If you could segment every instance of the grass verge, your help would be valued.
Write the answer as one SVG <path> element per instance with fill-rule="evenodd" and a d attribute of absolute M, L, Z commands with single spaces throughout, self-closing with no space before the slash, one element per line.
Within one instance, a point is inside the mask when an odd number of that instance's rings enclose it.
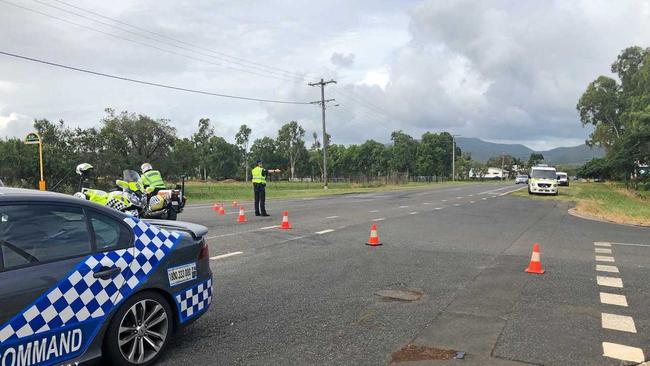
<path fill-rule="evenodd" d="M 465 182 L 421 183 L 411 183 L 400 185 L 378 185 L 372 186 L 347 183 L 329 183 L 329 190 L 324 190 L 320 183 L 276 182 L 269 182 L 266 191 L 267 199 L 287 199 L 311 197 L 330 195 L 398 190 L 429 187 L 434 188 L 465 184 Z M 252 183 L 238 182 L 227 183 L 199 182 L 186 182 L 186 195 L 190 202 L 203 202 L 207 201 L 226 202 L 234 200 L 239 201 L 253 201 L 253 194 Z"/>
<path fill-rule="evenodd" d="M 513 193 L 514 196 L 526 197 L 537 200 L 559 200 L 576 202 L 575 210 L 580 214 L 618 223 L 650 226 L 650 194 L 643 192 L 638 193 L 628 190 L 622 184 L 614 183 L 572 182 L 570 187 L 560 187 L 559 196 L 529 195 L 526 189 Z"/>

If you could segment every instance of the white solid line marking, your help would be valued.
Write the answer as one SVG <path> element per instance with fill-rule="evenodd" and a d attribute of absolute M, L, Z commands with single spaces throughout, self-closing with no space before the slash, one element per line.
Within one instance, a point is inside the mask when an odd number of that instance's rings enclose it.
<path fill-rule="evenodd" d="M 597 284 L 601 286 L 613 287 L 618 288 L 623 288 L 623 283 L 621 278 L 610 277 L 604 276 L 597 276 Z"/>
<path fill-rule="evenodd" d="M 634 321 L 632 317 L 614 314 L 606 313 L 602 313 L 601 318 L 602 328 L 626 332 L 633 333 L 637 333 Z"/>
<path fill-rule="evenodd" d="M 650 245 L 646 244 L 627 243 L 612 243 L 610 244 L 625 246 L 643 247 L 650 247 Z"/>
<path fill-rule="evenodd" d="M 216 260 L 225 258 L 236 255 L 243 254 L 243 252 L 239 251 L 235 252 L 233 252 L 221 255 L 210 257 L 211 260 Z"/>
<path fill-rule="evenodd" d="M 615 266 L 607 265 L 603 265 L 597 264 L 596 266 L 596 270 L 598 271 L 615 273 L 619 273 L 619 271 L 617 267 Z"/>
<path fill-rule="evenodd" d="M 320 235 L 328 233 L 335 231 L 334 229 L 328 229 L 324 230 L 316 232 L 316 234 Z"/>
<path fill-rule="evenodd" d="M 627 301 L 626 296 L 622 295 L 602 292 L 600 292 L 600 299 L 601 303 L 606 304 L 627 307 L 628 305 Z"/>
<path fill-rule="evenodd" d="M 595 253 L 604 254 L 612 254 L 612 249 L 606 248 L 597 248 L 599 247 L 595 248 Z"/>
<path fill-rule="evenodd" d="M 372 213 L 376 213 L 380 211 L 378 210 L 371 210 L 368 212 Z"/>
<path fill-rule="evenodd" d="M 399 206 L 399 208 L 407 208 L 410 206 L 402 205 L 404 206 Z"/>
<path fill-rule="evenodd" d="M 600 256 L 596 255 L 595 258 L 596 261 L 605 262 L 615 262 L 615 261 L 614 257 L 608 256 Z"/>
<path fill-rule="evenodd" d="M 339 216 L 330 216 L 326 217 L 326 219 L 330 219 L 339 218 Z"/>
<path fill-rule="evenodd" d="M 509 194 L 520 190 L 526 188 L 525 186 L 520 188 L 519 188 L 506 192 L 503 193 L 498 196 L 504 196 Z"/>
<path fill-rule="evenodd" d="M 614 343 L 606 342 L 602 342 L 603 350 L 603 356 L 604 356 L 620 360 L 635 362 L 645 362 L 645 357 L 642 349 Z"/>
<path fill-rule="evenodd" d="M 499 196 L 492 196 L 492 198 L 497 198 Z"/>
<path fill-rule="evenodd" d="M 611 247 L 611 243 L 607 242 L 594 242 L 594 245 L 597 246 L 607 247 Z"/>
<path fill-rule="evenodd" d="M 386 219 L 384 218 L 377 218 L 375 219 L 371 220 L 373 221 L 382 221 Z"/>
<path fill-rule="evenodd" d="M 270 229 L 277 228 L 280 226 L 278 225 L 272 225 L 274 226 L 269 226 L 260 228 L 260 230 L 266 230 Z"/>

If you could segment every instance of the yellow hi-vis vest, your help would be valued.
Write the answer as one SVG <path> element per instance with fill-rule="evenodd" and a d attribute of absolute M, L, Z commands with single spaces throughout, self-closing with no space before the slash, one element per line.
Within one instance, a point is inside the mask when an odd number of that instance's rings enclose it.
<path fill-rule="evenodd" d="M 266 184 L 266 178 L 263 174 L 263 168 L 259 167 L 256 167 L 252 169 L 252 181 L 253 183 L 257 183 Z"/>

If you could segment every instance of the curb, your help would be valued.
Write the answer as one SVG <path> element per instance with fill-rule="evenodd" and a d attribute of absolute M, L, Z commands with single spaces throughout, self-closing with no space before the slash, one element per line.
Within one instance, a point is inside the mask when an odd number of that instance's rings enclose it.
<path fill-rule="evenodd" d="M 607 223 L 627 226 L 641 228 L 650 228 L 650 225 L 635 224 L 627 223 L 622 223 L 610 220 L 605 219 L 598 217 L 582 213 L 578 213 L 575 208 L 571 208 L 568 210 L 568 214 L 572 215 L 572 216 L 587 220 L 602 222 Z"/>

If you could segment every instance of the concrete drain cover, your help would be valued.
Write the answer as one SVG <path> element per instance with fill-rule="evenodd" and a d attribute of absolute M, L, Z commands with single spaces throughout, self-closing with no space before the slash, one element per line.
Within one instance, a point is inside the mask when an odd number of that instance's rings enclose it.
<path fill-rule="evenodd" d="M 420 346 L 410 344 L 397 351 L 392 354 L 392 363 L 395 363 L 411 361 L 440 360 L 449 360 L 454 359 L 457 354 L 455 350 L 440 349 L 432 347 Z"/>
<path fill-rule="evenodd" d="M 387 300 L 404 301 L 408 302 L 412 301 L 416 301 L 420 299 L 423 295 L 423 293 L 418 291 L 410 290 L 379 290 L 375 294 L 382 297 Z"/>

